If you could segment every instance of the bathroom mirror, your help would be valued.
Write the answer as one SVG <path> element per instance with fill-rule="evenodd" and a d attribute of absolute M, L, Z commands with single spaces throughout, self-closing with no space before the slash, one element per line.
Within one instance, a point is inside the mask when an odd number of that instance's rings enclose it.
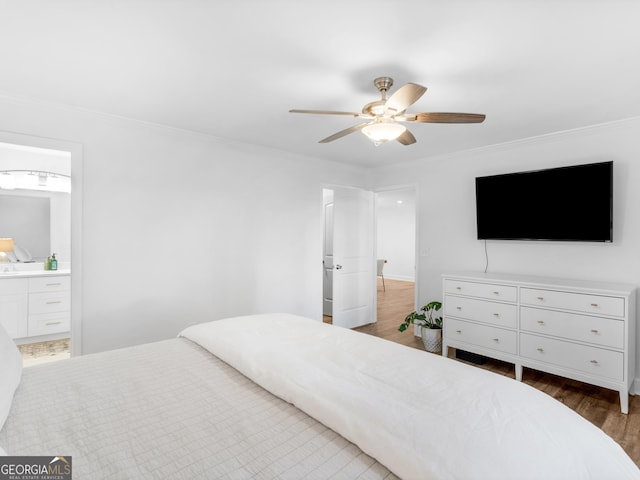
<path fill-rule="evenodd" d="M 51 228 L 51 205 L 50 198 L 30 196 L 0 194 L 0 237 L 6 237 L 13 238 L 16 245 L 27 250 L 35 261 L 41 261 L 51 255 L 49 251 L 51 243 L 50 234 Z"/>
<path fill-rule="evenodd" d="M 14 144 L 0 143 L 0 236 L 14 238 L 15 244 L 30 252 L 33 261 L 42 262 L 54 252 L 60 262 L 69 262 L 71 254 L 71 209 L 70 178 L 70 154 L 66 152 Z"/>

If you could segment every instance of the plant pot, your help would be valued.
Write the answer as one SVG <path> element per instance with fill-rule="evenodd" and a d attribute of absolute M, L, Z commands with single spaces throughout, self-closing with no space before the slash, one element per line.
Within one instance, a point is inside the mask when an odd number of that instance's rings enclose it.
<path fill-rule="evenodd" d="M 421 336 L 426 351 L 434 353 L 441 353 L 442 349 L 442 329 L 432 329 L 421 327 Z"/>

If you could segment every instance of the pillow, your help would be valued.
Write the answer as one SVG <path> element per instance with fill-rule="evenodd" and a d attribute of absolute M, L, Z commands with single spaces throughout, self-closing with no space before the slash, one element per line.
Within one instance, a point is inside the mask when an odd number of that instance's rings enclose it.
<path fill-rule="evenodd" d="M 16 345 L 7 333 L 5 329 L 0 324 L 0 384 L 2 387 L 0 389 L 0 429 L 2 429 L 11 408 L 14 393 L 20 382 L 22 371 L 22 357 Z"/>

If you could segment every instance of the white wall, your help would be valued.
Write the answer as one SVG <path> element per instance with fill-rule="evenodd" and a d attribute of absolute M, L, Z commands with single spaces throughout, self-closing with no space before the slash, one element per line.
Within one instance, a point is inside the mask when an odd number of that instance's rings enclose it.
<path fill-rule="evenodd" d="M 322 184 L 362 184 L 363 170 L 255 146 L 243 145 L 210 137 L 89 112 L 0 97 L 0 130 L 81 143 L 83 152 L 83 200 L 82 264 L 72 269 L 82 268 L 82 337 L 83 353 L 87 353 L 172 337 L 189 324 L 235 315 L 275 311 L 285 311 L 322 319 Z"/>
<path fill-rule="evenodd" d="M 388 260 L 383 271 L 385 278 L 407 281 L 415 281 L 415 191 L 412 189 L 394 190 L 376 193 L 377 258 Z"/>
<path fill-rule="evenodd" d="M 614 160 L 614 216 L 613 243 L 491 241 L 487 242 L 490 272 L 517 273 L 640 284 L 640 188 L 640 143 L 638 135 L 640 118 L 515 142 L 373 171 L 370 178 L 375 188 L 417 181 L 419 185 L 418 209 L 419 267 L 419 303 L 442 298 L 441 273 L 463 270 L 483 271 L 485 267 L 484 241 L 476 240 L 475 213 L 475 176 L 487 175 L 609 160 Z"/>

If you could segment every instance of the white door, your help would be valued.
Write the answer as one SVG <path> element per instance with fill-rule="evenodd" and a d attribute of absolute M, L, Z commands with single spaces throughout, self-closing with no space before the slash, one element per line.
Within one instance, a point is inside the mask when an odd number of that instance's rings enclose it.
<path fill-rule="evenodd" d="M 376 322 L 375 296 L 376 276 L 374 252 L 374 197 L 373 192 L 352 188 L 336 187 L 334 191 L 333 219 L 334 223 L 333 252 L 333 325 L 351 328 Z"/>
<path fill-rule="evenodd" d="M 333 314 L 333 226 L 333 190 L 323 190 L 324 219 L 323 258 L 323 315 L 331 317 Z"/>

